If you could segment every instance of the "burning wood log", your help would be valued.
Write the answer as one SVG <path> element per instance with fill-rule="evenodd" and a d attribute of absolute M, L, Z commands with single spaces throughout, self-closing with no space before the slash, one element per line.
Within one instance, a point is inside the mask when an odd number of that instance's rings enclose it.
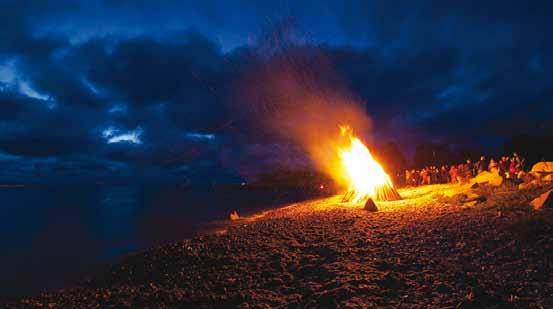
<path fill-rule="evenodd" d="M 398 200 L 402 199 L 398 192 L 394 187 L 387 184 L 383 184 L 385 185 L 378 186 L 375 188 L 375 192 L 374 199 L 378 201 L 391 201 Z"/>
<path fill-rule="evenodd" d="M 375 189 L 375 193 L 372 198 L 368 195 L 360 196 L 362 197 L 358 198 L 354 190 L 347 191 L 342 198 L 341 202 L 361 202 L 368 199 L 373 199 L 377 201 L 393 201 L 402 199 L 398 191 L 392 186 L 386 184 L 386 185 L 377 186 Z"/>
<path fill-rule="evenodd" d="M 355 191 L 351 190 L 349 191 L 347 191 L 342 198 L 341 202 L 343 203 L 352 201 L 353 198 L 355 194 Z"/>

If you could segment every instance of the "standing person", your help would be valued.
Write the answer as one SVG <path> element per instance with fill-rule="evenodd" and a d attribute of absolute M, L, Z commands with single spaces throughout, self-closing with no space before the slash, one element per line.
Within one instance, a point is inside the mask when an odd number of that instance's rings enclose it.
<path fill-rule="evenodd" d="M 480 172 L 486 171 L 488 166 L 484 156 L 481 156 L 479 161 L 477 163 L 476 161 L 476 166 L 477 174 L 482 173 Z"/>
<path fill-rule="evenodd" d="M 515 166 L 516 174 L 516 178 L 518 179 L 522 179 L 525 175 L 524 169 L 523 168 L 523 164 L 524 160 L 522 159 L 518 161 Z"/>
<path fill-rule="evenodd" d="M 440 170 L 441 179 L 440 180 L 441 183 L 448 183 L 450 182 L 449 178 L 449 174 L 447 166 L 443 165 L 442 166 Z"/>
<path fill-rule="evenodd" d="M 473 169 L 474 165 L 472 164 L 471 160 L 466 160 L 465 167 L 464 180 L 465 182 L 469 182 L 471 180 L 469 179 L 473 177 Z"/>
<path fill-rule="evenodd" d="M 508 157 L 504 156 L 503 156 L 499 162 L 498 165 L 498 171 L 501 176 L 505 176 L 508 171 L 509 167 Z"/>
<path fill-rule="evenodd" d="M 523 165 L 524 159 L 518 159 L 517 161 L 516 159 L 515 166 L 516 172 L 518 173 L 522 171 L 523 171 Z"/>
<path fill-rule="evenodd" d="M 458 169 L 456 165 L 454 164 L 452 165 L 451 166 L 449 171 L 450 177 L 450 182 L 455 183 L 457 181 L 457 177 Z"/>
<path fill-rule="evenodd" d="M 429 180 L 429 175 L 428 170 L 425 166 L 421 171 L 420 173 L 421 179 L 421 184 L 423 185 L 428 184 Z"/>
<path fill-rule="evenodd" d="M 432 174 L 431 169 L 430 167 L 426 167 L 425 170 L 426 170 L 426 174 L 424 175 L 426 175 L 425 184 L 429 185 L 432 184 Z"/>
<path fill-rule="evenodd" d="M 516 162 L 515 163 L 517 167 L 517 172 L 525 170 L 524 169 L 525 158 L 520 157 L 518 154 L 519 153 L 514 152 L 513 154 L 513 158 L 514 156 Z"/>
<path fill-rule="evenodd" d="M 499 172 L 499 167 L 495 160 L 492 158 L 491 157 L 488 167 L 489 172 L 493 173 L 498 172 Z"/>
<path fill-rule="evenodd" d="M 471 178 L 476 176 L 478 174 L 477 163 L 479 162 L 471 162 L 471 160 L 468 160 L 471 167 Z"/>
<path fill-rule="evenodd" d="M 464 182 L 464 177 L 466 173 L 465 165 L 463 164 L 459 164 L 457 168 L 457 177 L 456 175 L 457 181 L 460 185 L 461 184 Z"/>
<path fill-rule="evenodd" d="M 419 184 L 419 172 L 414 169 L 411 172 L 411 177 L 412 185 L 414 186 L 418 186 Z"/>
<path fill-rule="evenodd" d="M 431 179 L 431 183 L 434 184 L 438 183 L 438 171 L 436 167 L 437 166 L 432 166 L 430 171 L 432 172 L 430 173 Z"/>
<path fill-rule="evenodd" d="M 520 163 L 520 159 L 517 152 L 514 152 L 513 155 L 513 159 L 517 162 L 515 163 Z"/>
<path fill-rule="evenodd" d="M 510 161 L 508 173 L 508 178 L 512 179 L 516 178 L 517 171 L 516 170 L 516 165 L 517 165 L 515 157 L 512 157 Z"/>

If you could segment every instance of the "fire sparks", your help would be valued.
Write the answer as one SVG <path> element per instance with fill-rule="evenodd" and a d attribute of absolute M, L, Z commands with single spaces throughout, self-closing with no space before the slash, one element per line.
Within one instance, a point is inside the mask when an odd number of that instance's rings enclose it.
<path fill-rule="evenodd" d="M 378 162 L 374 159 L 368 149 L 358 138 L 353 135 L 352 129 L 348 126 L 340 126 L 341 135 L 347 139 L 344 146 L 338 148 L 338 153 L 344 176 L 349 187 L 348 190 L 351 195 L 348 199 L 349 201 L 358 202 L 370 197 L 378 199 L 379 194 L 378 190 L 382 188 L 389 188 L 393 190 L 393 185 L 390 178 L 385 172 Z"/>

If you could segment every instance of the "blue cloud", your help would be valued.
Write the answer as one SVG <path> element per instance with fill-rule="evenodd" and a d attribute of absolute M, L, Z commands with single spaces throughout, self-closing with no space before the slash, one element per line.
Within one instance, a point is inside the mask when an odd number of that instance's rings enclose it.
<path fill-rule="evenodd" d="M 288 57 L 316 50 L 335 70 L 337 76 L 364 106 L 374 121 L 374 134 L 380 139 L 400 139 L 400 145 L 409 145 L 422 138 L 459 141 L 463 136 L 476 135 L 483 139 L 496 140 L 511 133 L 512 124 L 502 121 L 524 110 L 524 120 L 517 121 L 517 130 L 527 131 L 548 129 L 546 116 L 549 112 L 550 90 L 553 84 L 553 50 L 550 22 L 551 4 L 508 1 L 480 1 L 477 6 L 462 1 L 438 7 L 431 1 L 412 1 L 403 3 L 343 1 L 299 2 L 204 1 L 200 2 L 164 1 L 154 7 L 146 0 L 79 2 L 61 0 L 32 2 L 7 0 L 0 3 L 0 17 L 4 30 L 0 34 L 0 161 L 12 163 L 2 173 L 13 175 L 31 174 L 37 170 L 25 162 L 37 162 L 48 172 L 61 174 L 68 169 L 102 173 L 126 170 L 128 175 L 151 166 L 157 175 L 174 170 L 185 173 L 199 166 L 205 170 L 220 170 L 223 162 L 230 171 L 249 145 L 287 144 L 254 126 L 255 109 L 267 108 L 267 103 L 245 104 L 238 95 L 241 78 L 273 57 Z M 321 62 L 300 62 L 306 73 L 316 72 Z M 269 160 L 280 160 L 279 155 L 272 155 Z M 254 79 L 247 87 L 258 87 Z"/>

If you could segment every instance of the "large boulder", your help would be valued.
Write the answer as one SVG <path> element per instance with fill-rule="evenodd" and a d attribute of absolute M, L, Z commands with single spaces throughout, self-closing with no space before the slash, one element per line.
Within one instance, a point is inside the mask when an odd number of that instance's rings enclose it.
<path fill-rule="evenodd" d="M 496 172 L 489 172 L 485 171 L 480 173 L 476 176 L 477 177 L 472 178 L 470 182 L 471 186 L 477 186 L 476 184 L 480 185 L 481 184 L 487 184 L 491 186 L 496 186 L 494 187 L 500 186 L 503 182 L 503 177 L 498 174 L 500 173 Z"/>
<path fill-rule="evenodd" d="M 553 173 L 553 162 L 539 162 L 535 164 L 534 165 L 530 172 L 533 175 L 539 178 L 544 178 L 549 176 L 547 175 L 552 175 Z"/>
<path fill-rule="evenodd" d="M 548 209 L 552 209 L 553 207 L 553 190 L 549 190 L 541 195 L 535 199 L 531 201 L 531 205 L 535 210 Z"/>
<path fill-rule="evenodd" d="M 524 182 L 519 184 L 518 187 L 519 190 L 525 189 L 530 187 L 534 185 L 538 185 L 540 183 L 539 180 L 538 180 L 535 179 L 528 182 Z"/>
<path fill-rule="evenodd" d="M 471 207 L 484 202 L 487 200 L 485 196 L 480 195 L 473 192 L 467 192 L 462 198 L 463 205 L 466 206 Z"/>

